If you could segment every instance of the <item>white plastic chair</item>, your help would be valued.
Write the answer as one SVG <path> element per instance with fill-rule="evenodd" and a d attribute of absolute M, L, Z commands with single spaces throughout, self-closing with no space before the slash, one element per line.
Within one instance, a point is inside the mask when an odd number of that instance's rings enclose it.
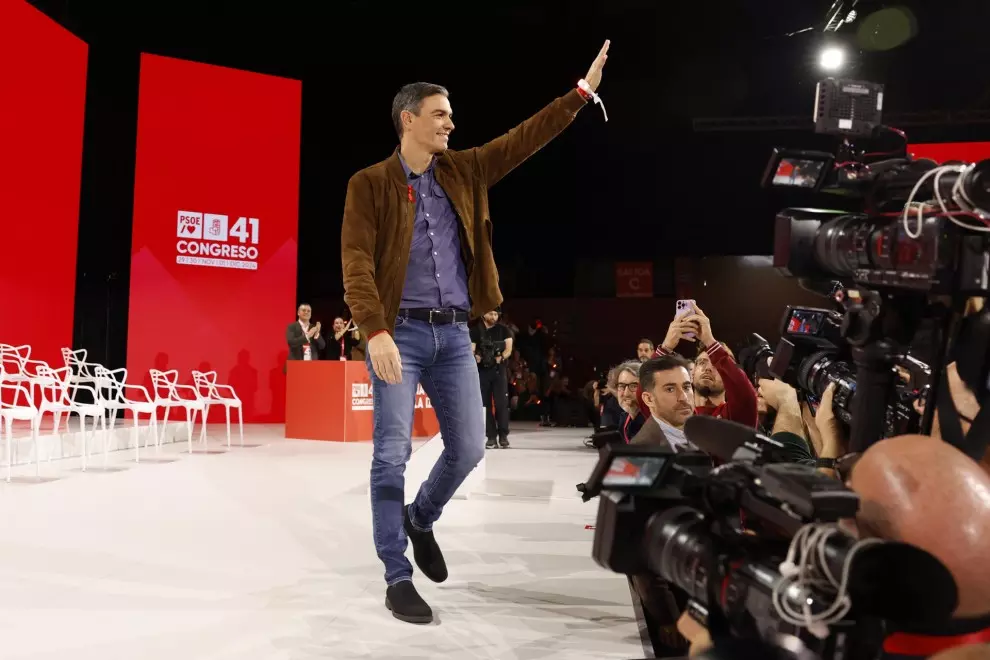
<path fill-rule="evenodd" d="M 0 430 L 5 430 L 5 435 L 7 462 L 7 482 L 11 481 L 12 461 L 12 445 L 13 421 L 29 421 L 35 452 L 36 476 L 40 476 L 40 459 L 39 428 L 42 415 L 34 402 L 30 389 L 26 385 L 0 382 Z M 4 392 L 14 392 L 13 401 L 9 404 L 2 401 Z"/>
<path fill-rule="evenodd" d="M 32 349 L 33 348 L 29 345 L 14 346 L 9 344 L 0 343 L 0 355 L 11 354 L 23 359 L 29 359 Z"/>
<path fill-rule="evenodd" d="M 41 366 L 48 366 L 46 362 L 30 359 L 31 345 L 25 345 L 16 347 L 0 343 L 0 377 L 4 382 L 13 383 L 29 384 L 37 378 L 37 368 Z"/>
<path fill-rule="evenodd" d="M 68 418 L 73 412 L 79 416 L 82 445 L 82 470 L 86 471 L 89 455 L 89 447 L 86 433 L 87 429 L 86 418 L 93 417 L 93 426 L 91 432 L 91 439 L 95 439 L 97 420 L 99 420 L 103 435 L 105 461 L 106 465 L 109 438 L 106 434 L 105 414 L 107 410 L 100 402 L 94 387 L 72 382 L 72 371 L 70 367 L 63 367 L 59 369 L 52 369 L 46 366 L 37 368 L 39 377 L 47 379 L 42 388 L 43 396 L 39 407 L 42 415 L 47 412 L 54 413 L 57 425 L 54 431 L 59 432 L 59 422 L 62 412 L 67 414 L 66 424 L 68 429 Z M 85 390 L 91 393 L 94 403 L 90 404 L 77 403 L 70 394 L 71 387 L 74 395 L 78 390 Z"/>
<path fill-rule="evenodd" d="M 223 405 L 225 409 L 226 421 L 227 447 L 231 447 L 231 408 L 236 408 L 238 413 L 240 444 L 243 448 L 244 443 L 243 424 L 243 414 L 242 403 L 232 386 L 216 383 L 217 375 L 215 371 L 203 372 L 194 370 L 192 373 L 197 393 L 204 402 L 205 406 L 204 413 L 204 425 L 209 413 L 209 406 L 214 405 Z M 229 392 L 229 397 L 222 396 L 222 392 Z"/>
<path fill-rule="evenodd" d="M 136 463 L 140 461 L 140 444 L 139 419 L 141 414 L 149 415 L 149 430 L 154 439 L 156 452 L 160 449 L 159 436 L 157 430 L 157 408 L 152 397 L 144 386 L 127 383 L 127 368 L 109 370 L 102 366 L 95 366 L 95 372 L 99 401 L 109 412 L 109 433 L 113 435 L 117 412 L 121 410 L 130 411 L 133 421 L 131 434 L 134 442 Z M 138 391 L 143 397 L 139 399 L 130 399 L 126 394 L 128 388 Z M 144 448 L 147 448 L 148 442 L 146 435 Z"/>
<path fill-rule="evenodd" d="M 192 431 L 195 421 L 196 412 L 205 412 L 205 403 L 194 386 L 178 384 L 178 370 L 172 370 L 165 372 L 151 368 L 150 373 L 154 390 L 154 405 L 166 408 L 161 432 L 163 437 L 166 430 L 170 411 L 174 407 L 183 407 L 186 411 L 188 450 L 192 454 Z M 201 442 L 206 443 L 206 419 L 204 414 L 201 435 Z M 192 398 L 181 396 L 180 392 L 189 392 Z M 163 391 L 168 394 L 162 396 Z"/>
<path fill-rule="evenodd" d="M 40 388 L 48 380 L 38 375 L 38 368 L 48 366 L 46 362 L 30 359 L 31 346 L 27 345 L 16 347 L 8 345 L 0 345 L 0 382 L 4 383 L 24 385 L 31 396 L 31 400 L 36 404 L 42 399 L 40 390 L 36 392 L 36 388 Z M 18 445 L 14 445 L 14 459 L 16 459 Z"/>
<path fill-rule="evenodd" d="M 77 386 L 82 385 L 88 386 L 84 389 L 95 389 L 97 386 L 97 379 L 95 373 L 95 367 L 101 366 L 95 363 L 91 363 L 87 361 L 87 350 L 83 349 L 73 350 L 63 347 L 61 351 L 65 367 L 71 369 L 71 375 L 70 382 L 73 387 L 72 398 L 74 402 Z"/>

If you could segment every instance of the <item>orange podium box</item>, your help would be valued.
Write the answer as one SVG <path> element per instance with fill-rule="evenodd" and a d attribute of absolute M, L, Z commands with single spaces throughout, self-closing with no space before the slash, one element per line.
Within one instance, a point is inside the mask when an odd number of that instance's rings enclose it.
<path fill-rule="evenodd" d="M 312 361 L 290 360 L 287 365 L 285 438 L 348 442 L 373 440 L 373 393 L 370 379 L 365 362 L 345 361 Z M 412 432 L 413 438 L 431 438 L 439 432 L 439 425 L 434 410 L 422 387 L 418 384 Z"/>

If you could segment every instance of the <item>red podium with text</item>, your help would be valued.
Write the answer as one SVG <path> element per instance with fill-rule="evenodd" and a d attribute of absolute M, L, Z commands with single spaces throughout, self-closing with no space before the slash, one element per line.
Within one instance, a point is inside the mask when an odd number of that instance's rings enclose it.
<path fill-rule="evenodd" d="M 349 361 L 309 361 L 289 360 L 287 368 L 285 438 L 331 441 L 371 441 L 373 432 L 373 391 L 365 363 Z M 439 432 L 439 426 L 432 406 L 422 387 L 417 386 L 412 438 L 431 438 Z"/>

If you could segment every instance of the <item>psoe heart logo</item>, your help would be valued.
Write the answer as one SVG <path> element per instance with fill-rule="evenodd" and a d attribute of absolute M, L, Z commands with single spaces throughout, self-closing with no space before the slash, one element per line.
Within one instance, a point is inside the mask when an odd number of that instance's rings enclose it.
<path fill-rule="evenodd" d="M 179 210 L 178 215 L 176 235 L 177 264 L 210 267 L 247 270 L 258 270 L 260 220 L 242 215 L 230 226 L 230 215 L 183 211 Z"/>
<path fill-rule="evenodd" d="M 203 214 L 183 211 L 178 211 L 177 238 L 201 239 L 203 236 Z"/>

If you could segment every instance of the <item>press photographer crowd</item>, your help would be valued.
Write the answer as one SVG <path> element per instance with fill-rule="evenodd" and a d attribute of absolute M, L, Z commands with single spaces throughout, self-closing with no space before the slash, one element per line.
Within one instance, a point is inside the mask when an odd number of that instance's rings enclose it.
<path fill-rule="evenodd" d="M 658 657 L 755 658 L 990 658 L 990 415 L 987 395 L 990 379 L 990 163 L 940 163 L 911 157 L 902 133 L 881 125 L 879 109 L 882 86 L 832 78 L 819 84 L 815 130 L 841 138 L 837 154 L 776 149 L 764 177 L 765 187 L 798 187 L 809 193 L 841 192 L 841 210 L 784 209 L 776 217 L 774 266 L 823 298 L 821 306 L 783 308 L 776 346 L 755 334 L 734 352 L 718 340 L 701 300 L 678 300 L 665 336 L 651 354 L 648 338 L 637 346 L 638 357 L 614 367 L 596 398 L 600 417 L 590 443 L 600 454 L 594 472 L 577 488 L 585 501 L 598 500 L 593 555 L 600 566 L 629 576 Z M 893 134 L 905 142 L 897 152 L 867 153 L 853 141 L 880 141 Z M 716 319 L 715 328 L 726 328 L 731 319 Z"/>

